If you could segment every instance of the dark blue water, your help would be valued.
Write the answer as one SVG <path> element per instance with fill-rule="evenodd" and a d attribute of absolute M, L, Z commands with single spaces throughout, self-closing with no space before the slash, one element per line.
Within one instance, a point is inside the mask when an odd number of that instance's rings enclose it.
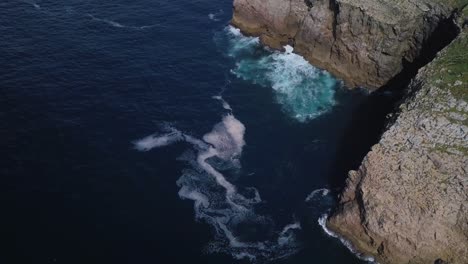
<path fill-rule="evenodd" d="M 342 148 L 345 129 L 351 121 L 353 110 L 366 97 L 358 92 L 348 92 L 332 76 L 307 64 L 302 58 L 290 52 L 271 52 L 261 47 L 255 39 L 242 36 L 228 25 L 233 0 L 207 1 L 113 0 L 16 1 L 8 0 L 0 3 L 0 75 L 1 209 L 0 230 L 1 234 L 0 263 L 248 263 L 252 261 L 276 263 L 361 263 L 339 240 L 326 236 L 317 220 L 333 206 L 333 196 L 320 193 L 305 201 L 312 191 L 323 188 L 333 189 L 338 151 Z M 231 197 L 215 177 L 216 172 L 235 188 Z M 215 154 L 204 160 L 199 159 L 211 149 Z"/>

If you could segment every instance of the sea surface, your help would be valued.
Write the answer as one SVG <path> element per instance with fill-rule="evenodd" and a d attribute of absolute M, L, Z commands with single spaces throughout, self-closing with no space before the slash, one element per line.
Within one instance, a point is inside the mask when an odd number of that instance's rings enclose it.
<path fill-rule="evenodd" d="M 243 36 L 238 29 L 229 26 L 232 10 L 232 0 L 194 0 L 190 1 L 130 0 L 7 0 L 0 2 L 0 176 L 1 233 L 0 263 L 100 263 L 177 264 L 280 263 L 284 264 L 337 263 L 364 263 L 339 240 L 328 235 L 320 224 L 335 203 L 336 195 L 346 176 L 344 165 L 348 158 L 361 159 L 351 151 L 358 142 L 349 137 L 348 128 L 355 117 L 356 109 L 369 98 L 363 91 L 348 90 L 330 74 L 311 65 L 287 45 L 282 52 L 263 48 L 257 38 Z"/>

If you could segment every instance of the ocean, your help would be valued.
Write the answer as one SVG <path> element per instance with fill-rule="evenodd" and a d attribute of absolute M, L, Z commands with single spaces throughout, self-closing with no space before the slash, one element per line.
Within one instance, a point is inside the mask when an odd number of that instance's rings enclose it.
<path fill-rule="evenodd" d="M 337 194 L 344 183 L 347 169 L 355 169 L 380 130 L 365 128 L 349 130 L 357 118 L 358 124 L 373 123 L 373 119 L 358 114 L 371 97 L 361 90 L 350 90 L 330 74 L 311 65 L 288 45 L 281 51 L 270 50 L 262 46 L 257 38 L 244 36 L 228 24 L 232 14 L 232 1 L 90 0 L 8 0 L 0 2 L 0 137 L 2 156 L 0 194 L 2 209 L 0 263 L 131 263 L 146 264 L 195 263 L 212 264 L 243 263 L 364 263 L 339 240 L 328 235 L 319 223 L 336 203 Z"/>

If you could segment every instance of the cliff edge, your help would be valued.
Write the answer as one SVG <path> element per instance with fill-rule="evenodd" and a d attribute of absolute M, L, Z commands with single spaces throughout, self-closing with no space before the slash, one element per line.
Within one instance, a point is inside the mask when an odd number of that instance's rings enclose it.
<path fill-rule="evenodd" d="M 459 0 L 419 0 L 415 1 L 407 0 L 234 0 L 234 11 L 232 24 L 240 29 L 244 34 L 259 36 L 262 42 L 270 47 L 279 49 L 288 44 L 294 47 L 296 52 L 302 55 L 313 64 L 325 69 L 344 80 L 349 87 L 361 86 L 371 89 L 379 88 L 401 72 L 405 64 L 412 62 L 418 58 L 426 42 L 437 29 L 444 31 L 443 27 L 449 24 L 453 13 L 459 5 Z"/>
<path fill-rule="evenodd" d="M 358 170 L 350 172 L 338 205 L 327 221 L 327 227 L 347 239 L 361 253 L 374 256 L 379 263 L 468 263 L 468 23 L 468 0 L 234 0 L 234 12 L 232 24 L 247 34 L 259 36 L 263 44 L 279 49 L 288 44 L 312 63 L 329 71 L 345 81 L 349 87 L 361 86 L 376 89 L 388 83 L 408 66 L 419 67 L 428 61 L 418 61 L 426 55 L 433 54 L 453 38 L 448 36 L 455 26 L 458 37 L 439 53 L 434 60 L 420 70 L 409 86 L 407 96 L 393 122 L 365 158 Z M 440 38 L 448 38 L 439 44 Z"/>
<path fill-rule="evenodd" d="M 358 170 L 350 172 L 345 189 L 340 198 L 340 204 L 327 222 L 327 226 L 347 239 L 361 252 L 374 256 L 379 263 L 468 263 L 468 75 L 468 32 L 466 28 L 449 46 L 439 53 L 436 59 L 421 70 L 411 84 L 409 96 L 401 107 L 397 118 L 367 155 Z"/>

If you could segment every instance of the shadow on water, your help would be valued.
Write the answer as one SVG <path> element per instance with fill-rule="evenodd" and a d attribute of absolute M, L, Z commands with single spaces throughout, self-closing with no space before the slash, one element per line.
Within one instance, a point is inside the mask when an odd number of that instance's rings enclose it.
<path fill-rule="evenodd" d="M 350 123 L 345 131 L 339 144 L 337 157 L 330 170 L 329 182 L 331 189 L 335 192 L 340 192 L 343 187 L 349 170 L 353 170 L 358 169 L 363 159 L 373 145 L 377 143 L 386 126 L 390 121 L 388 118 L 389 114 L 396 112 L 398 107 L 405 98 L 409 91 L 406 89 L 419 69 L 434 59 L 438 52 L 453 41 L 460 31 L 451 17 L 440 22 L 435 30 L 426 42 L 418 58 L 412 62 L 403 59 L 403 70 L 382 87 L 368 96 L 356 109 L 352 115 Z"/>

